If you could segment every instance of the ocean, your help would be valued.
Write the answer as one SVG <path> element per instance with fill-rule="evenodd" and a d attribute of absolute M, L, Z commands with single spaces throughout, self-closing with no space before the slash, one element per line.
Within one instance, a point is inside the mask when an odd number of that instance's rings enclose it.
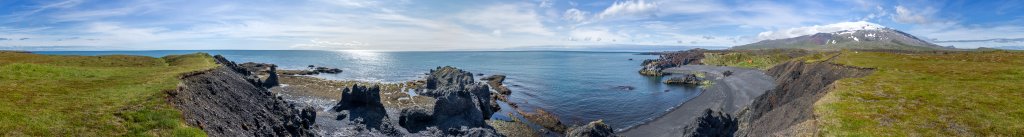
<path fill-rule="evenodd" d="M 621 129 L 637 125 L 661 115 L 684 102 L 700 94 L 701 90 L 696 87 L 673 86 L 662 84 L 663 79 L 642 76 L 637 73 L 643 60 L 658 57 L 654 55 L 639 55 L 635 52 L 591 52 L 569 51 L 472 51 L 416 52 L 354 51 L 273 50 L 167 50 L 165 51 L 34 51 L 39 54 L 82 55 L 137 55 L 157 57 L 168 55 L 200 52 L 223 55 L 230 60 L 240 63 L 247 62 L 257 62 L 277 64 L 280 69 L 304 69 L 309 65 L 339 68 L 345 72 L 338 74 L 321 74 L 314 77 L 336 80 L 355 80 L 385 82 L 399 82 L 420 79 L 431 69 L 441 66 L 453 66 L 467 71 L 486 75 L 503 74 L 507 76 L 505 83 L 512 91 L 510 101 L 516 103 L 523 109 L 531 112 L 535 109 L 542 109 L 558 116 L 562 122 L 568 125 L 577 125 L 600 119 L 614 128 Z M 495 119 L 507 119 L 508 109 L 495 114 Z M 631 90 L 622 90 L 621 86 L 635 87 Z"/>

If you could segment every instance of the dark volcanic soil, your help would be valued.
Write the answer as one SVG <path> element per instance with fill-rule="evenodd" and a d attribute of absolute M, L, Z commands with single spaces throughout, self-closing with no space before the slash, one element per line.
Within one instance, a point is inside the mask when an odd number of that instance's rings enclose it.
<path fill-rule="evenodd" d="M 283 100 L 279 98 L 262 86 L 263 82 L 253 77 L 242 68 L 218 55 L 214 58 L 223 66 L 210 70 L 184 75 L 177 91 L 169 91 L 170 96 L 169 100 L 182 112 L 187 124 L 203 129 L 209 136 L 313 136 L 312 127 L 316 111 L 312 108 L 297 108 Z"/>

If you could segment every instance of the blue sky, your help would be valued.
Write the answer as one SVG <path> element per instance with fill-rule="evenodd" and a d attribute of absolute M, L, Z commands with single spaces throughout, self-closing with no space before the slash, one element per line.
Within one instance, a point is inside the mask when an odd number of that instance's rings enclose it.
<path fill-rule="evenodd" d="M 5 0 L 0 3 L 0 48 L 17 49 L 161 50 L 172 49 L 313 49 L 336 50 L 496 50 L 541 46 L 564 47 L 582 47 L 608 45 L 719 46 L 726 47 L 747 44 L 761 40 L 801 35 L 835 23 L 865 21 L 904 31 L 941 45 L 952 45 L 963 48 L 1024 45 L 1024 1 L 971 0 L 957 1 L 875 1 L 871 0 L 819 1 L 712 1 L 690 0 L 592 1 L 551 0 L 473 1 L 396 0 L 392 1 L 326 0 L 220 0 L 216 1 L 202 0 L 37 0 L 29 1 Z"/>

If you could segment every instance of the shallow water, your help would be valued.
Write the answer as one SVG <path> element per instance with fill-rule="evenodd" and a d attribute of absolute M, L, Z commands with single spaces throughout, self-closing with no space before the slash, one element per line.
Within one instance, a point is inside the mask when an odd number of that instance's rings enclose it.
<path fill-rule="evenodd" d="M 662 79 L 640 76 L 637 71 L 642 60 L 658 57 L 650 55 L 636 55 L 636 53 L 535 51 L 486 52 L 386 52 L 364 51 L 290 51 L 215 50 L 211 51 L 54 51 L 34 52 L 42 54 L 87 55 L 105 55 L 116 54 L 139 55 L 158 57 L 167 55 L 200 52 L 222 55 L 235 62 L 259 62 L 276 64 L 282 69 L 304 69 L 309 65 L 329 67 L 342 69 L 344 73 L 317 75 L 316 77 L 339 80 L 356 80 L 386 82 L 398 82 L 419 79 L 427 72 L 439 66 L 453 66 L 475 73 L 508 75 L 505 83 L 513 92 L 509 99 L 525 110 L 530 111 L 537 108 L 543 109 L 560 117 L 562 122 L 569 125 L 580 124 L 599 119 L 617 129 L 633 126 L 663 114 L 668 110 L 699 94 L 700 90 L 692 87 L 670 86 L 661 83 Z M 508 109 L 495 114 L 495 119 L 507 119 Z M 619 90 L 615 86 L 633 86 L 634 90 Z"/>

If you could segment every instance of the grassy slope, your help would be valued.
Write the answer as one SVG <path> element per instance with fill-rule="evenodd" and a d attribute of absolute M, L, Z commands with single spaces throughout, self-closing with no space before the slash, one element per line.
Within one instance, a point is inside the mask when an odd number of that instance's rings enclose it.
<path fill-rule="evenodd" d="M 791 57 L 791 54 L 797 55 L 806 53 L 804 51 L 798 50 L 740 50 L 738 51 L 734 51 L 722 53 L 705 53 L 705 58 L 701 60 L 703 64 L 712 65 L 731 66 L 735 67 L 750 68 L 765 70 L 780 63 L 793 59 L 795 57 Z"/>
<path fill-rule="evenodd" d="M 208 54 L 194 54 L 156 58 L 136 56 L 59 56 L 0 52 L 0 108 L 0 136 L 205 136 L 200 129 L 188 127 L 181 119 L 180 113 L 166 102 L 164 90 L 173 90 L 179 82 L 178 75 L 185 72 L 208 69 L 217 66 Z"/>
<path fill-rule="evenodd" d="M 872 75 L 861 78 L 844 79 L 836 82 L 835 89 L 816 103 L 815 114 L 818 118 L 819 131 L 827 136 L 835 135 L 846 136 L 954 136 L 958 135 L 1005 136 L 1019 136 L 1024 135 L 1024 107 L 1024 53 L 1016 52 L 982 52 L 956 53 L 947 55 L 931 54 L 916 55 L 866 52 L 852 52 L 846 51 L 834 63 L 863 67 L 878 68 Z"/>

